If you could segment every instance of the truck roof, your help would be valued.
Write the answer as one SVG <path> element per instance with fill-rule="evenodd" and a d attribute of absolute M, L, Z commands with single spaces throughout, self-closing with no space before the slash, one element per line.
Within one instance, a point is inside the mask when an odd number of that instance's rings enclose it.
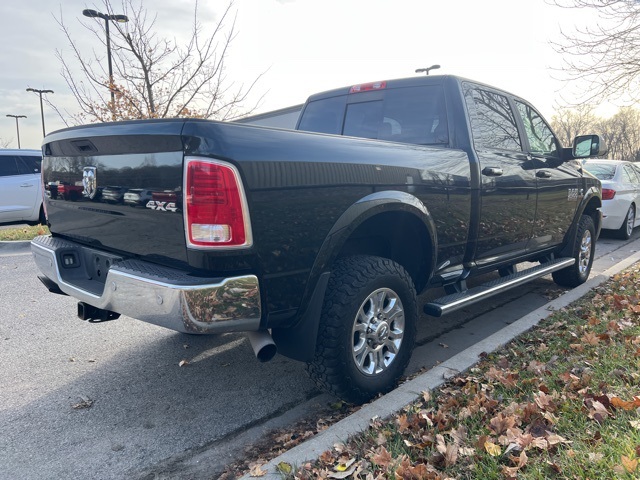
<path fill-rule="evenodd" d="M 326 98 L 354 93 L 352 89 L 360 87 L 364 89 L 370 90 L 407 87 L 412 87 L 428 85 L 437 85 L 449 82 L 461 83 L 467 81 L 486 86 L 492 89 L 498 90 L 509 93 L 503 89 L 486 84 L 478 81 L 455 75 L 426 75 L 412 77 L 371 82 L 348 86 L 317 93 L 310 96 L 307 101 L 308 102 Z M 377 86 L 383 84 L 385 86 Z M 520 96 L 511 94 L 518 97 Z"/>

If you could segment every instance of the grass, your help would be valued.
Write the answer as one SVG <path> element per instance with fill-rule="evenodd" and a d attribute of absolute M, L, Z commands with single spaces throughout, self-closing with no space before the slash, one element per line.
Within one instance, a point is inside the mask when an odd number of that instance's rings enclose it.
<path fill-rule="evenodd" d="M 577 303 L 554 314 L 528 333 L 516 339 L 499 351 L 484 358 L 473 368 L 451 380 L 436 391 L 423 393 L 422 398 L 391 418 L 373 421 L 367 432 L 322 454 L 319 459 L 297 469 L 281 464 L 282 477 L 301 479 L 321 478 L 400 479 L 586 479 L 640 479 L 640 296 L 637 290 L 640 283 L 640 266 L 635 266 L 613 278 Z M 262 473 L 259 465 L 255 465 L 251 473 L 257 477 Z"/>
<path fill-rule="evenodd" d="M 21 226 L 14 228 L 0 229 L 0 241 L 16 241 L 31 240 L 37 236 L 42 235 L 47 235 L 50 233 L 48 227 L 39 224 L 34 226 Z"/>

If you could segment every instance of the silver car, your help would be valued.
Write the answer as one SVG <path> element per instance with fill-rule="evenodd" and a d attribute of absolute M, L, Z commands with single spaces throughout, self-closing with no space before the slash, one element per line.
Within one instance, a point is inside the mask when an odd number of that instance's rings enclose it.
<path fill-rule="evenodd" d="M 0 223 L 15 222 L 22 221 L 32 223 L 46 223 L 42 202 L 41 170 L 42 157 L 40 150 L 13 149 L 0 150 Z"/>
<path fill-rule="evenodd" d="M 631 162 L 615 160 L 593 160 L 585 161 L 583 167 L 590 173 L 600 179 L 602 186 L 602 205 L 603 221 L 602 228 L 613 231 L 618 238 L 629 239 L 633 230 L 640 222 L 640 216 L 637 211 L 640 199 L 640 168 L 635 164 Z"/>

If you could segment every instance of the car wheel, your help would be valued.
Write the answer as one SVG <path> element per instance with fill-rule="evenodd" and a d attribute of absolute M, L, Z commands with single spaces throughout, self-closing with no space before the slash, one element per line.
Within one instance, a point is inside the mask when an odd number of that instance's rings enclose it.
<path fill-rule="evenodd" d="M 571 256 L 575 259 L 575 263 L 571 266 L 561 270 L 552 273 L 553 281 L 559 285 L 573 288 L 584 283 L 588 279 L 592 265 L 594 257 L 596 243 L 594 223 L 592 217 L 586 215 L 582 215 L 579 222 L 572 248 L 572 252 Z"/>
<path fill-rule="evenodd" d="M 411 278 L 403 267 L 391 260 L 369 256 L 355 256 L 339 260 L 335 265 L 330 278 L 323 306 L 314 358 L 307 366 L 308 373 L 318 386 L 349 402 L 356 403 L 366 402 L 379 393 L 385 393 L 394 388 L 408 364 L 415 339 L 418 314 L 415 289 Z"/>
<path fill-rule="evenodd" d="M 619 238 L 626 240 L 630 238 L 633 232 L 635 221 L 636 214 L 635 213 L 635 205 L 631 204 L 624 220 L 619 230 L 617 230 L 616 235 Z"/>

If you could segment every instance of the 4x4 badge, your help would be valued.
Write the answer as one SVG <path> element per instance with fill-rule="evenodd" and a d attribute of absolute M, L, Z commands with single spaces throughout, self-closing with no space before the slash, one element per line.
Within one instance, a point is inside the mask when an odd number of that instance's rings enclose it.
<path fill-rule="evenodd" d="M 90 199 L 94 199 L 97 191 L 97 187 L 96 172 L 97 168 L 92 166 L 88 166 L 83 168 L 83 179 L 82 181 L 84 189 L 83 190 L 83 195 Z"/>

